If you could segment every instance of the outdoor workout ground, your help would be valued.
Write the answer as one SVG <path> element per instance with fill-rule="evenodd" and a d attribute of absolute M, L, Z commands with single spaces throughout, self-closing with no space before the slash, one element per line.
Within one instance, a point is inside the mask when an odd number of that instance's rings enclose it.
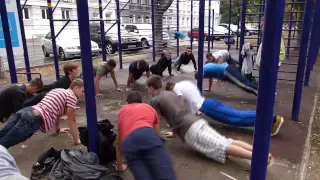
<path fill-rule="evenodd" d="M 304 87 L 300 115 L 300 121 L 291 121 L 291 112 L 294 88 L 294 82 L 278 81 L 274 113 L 282 115 L 286 120 L 277 136 L 271 138 L 271 146 L 270 150 L 276 159 L 274 164 L 268 170 L 268 179 L 292 180 L 298 177 L 300 170 L 300 166 L 307 136 L 310 118 L 315 105 L 314 101 L 317 94 L 320 78 L 317 74 L 320 68 L 319 63 L 315 67 L 311 77 L 310 86 Z M 177 138 L 173 139 L 167 139 L 166 144 L 172 158 L 178 179 L 185 180 L 220 180 L 237 179 L 242 180 L 249 179 L 250 173 L 250 164 L 248 161 L 234 158 L 230 158 L 226 164 L 220 164 L 203 156 L 199 153 L 195 152 Z M 39 155 L 51 147 L 60 148 L 74 148 L 88 150 L 83 146 L 72 147 L 72 138 L 70 134 L 61 134 L 55 137 L 52 132 L 47 134 L 39 133 L 28 140 L 13 147 L 9 151 L 15 159 L 23 175 L 30 177 L 31 168 L 36 161 Z M 112 79 L 110 77 L 101 79 L 101 87 L 104 97 L 96 101 L 98 120 L 108 118 L 117 128 L 117 114 L 120 109 L 125 103 L 127 92 L 116 92 L 114 86 Z M 256 97 L 243 91 L 239 88 L 226 82 L 215 82 L 211 92 L 204 92 L 205 97 L 213 97 L 235 108 L 245 110 L 255 110 L 256 104 Z M 228 127 L 219 124 L 213 123 L 213 127 L 226 136 L 252 143 L 253 129 L 243 129 Z M 182 74 L 177 74 L 174 67 L 173 69 L 174 77 L 169 77 L 166 70 L 164 74 L 165 78 L 164 83 L 171 81 L 192 80 L 195 84 L 192 62 L 187 66 L 182 66 Z M 119 85 L 122 89 L 126 87 L 128 71 L 128 64 L 124 64 L 124 68 L 120 71 L 117 65 L 116 72 Z M 144 76 L 132 87 L 136 90 L 142 93 L 144 97 L 144 102 L 148 103 L 151 97 L 147 92 L 145 85 L 146 77 Z M 81 108 L 77 110 L 77 117 L 78 126 L 85 125 L 87 120 L 84 101 L 78 104 Z M 133 178 L 129 170 L 120 174 L 125 180 L 132 180 Z M 278 77 L 289 79 L 295 79 L 295 74 L 288 74 L 280 73 Z M 295 71 L 297 66 L 282 65 L 281 70 L 286 70 Z M 165 120 L 161 119 L 161 130 L 164 131 L 168 130 Z M 55 80 L 53 76 L 44 78 L 45 83 L 49 83 Z M 292 63 L 297 62 L 296 58 L 285 61 Z M 208 86 L 208 80 L 204 80 L 204 87 Z M 67 126 L 66 122 L 62 122 L 63 126 Z M 109 168 L 113 170 L 110 165 Z"/>

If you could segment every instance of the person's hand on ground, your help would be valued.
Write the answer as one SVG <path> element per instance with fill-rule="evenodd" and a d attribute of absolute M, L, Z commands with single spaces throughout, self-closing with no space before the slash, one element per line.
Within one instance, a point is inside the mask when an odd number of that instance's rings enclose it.
<path fill-rule="evenodd" d="M 122 172 L 126 171 L 128 167 L 127 164 L 123 163 L 119 164 L 113 164 L 113 166 L 117 172 Z"/>
<path fill-rule="evenodd" d="M 102 98 L 103 96 L 103 94 L 99 93 L 97 94 L 96 95 L 97 98 Z"/>
<path fill-rule="evenodd" d="M 117 88 L 116 91 L 120 91 L 119 92 L 124 90 L 120 89 L 122 88 Z"/>
<path fill-rule="evenodd" d="M 126 92 L 129 92 L 133 90 L 132 88 L 126 88 Z"/>
<path fill-rule="evenodd" d="M 80 139 L 79 138 L 74 141 L 74 145 L 80 145 L 81 143 Z"/>
<path fill-rule="evenodd" d="M 70 128 L 61 128 L 58 133 L 66 133 L 70 131 Z"/>
<path fill-rule="evenodd" d="M 76 106 L 76 109 L 80 109 L 80 107 L 78 106 Z"/>
<path fill-rule="evenodd" d="M 165 135 L 164 136 L 167 138 L 173 138 L 177 135 L 173 132 L 167 132 L 163 134 Z"/>
<path fill-rule="evenodd" d="M 67 116 L 63 116 L 59 118 L 62 120 L 67 120 L 68 119 Z"/>
<path fill-rule="evenodd" d="M 197 114 L 199 116 L 201 116 L 203 113 L 200 111 L 198 111 Z"/>
<path fill-rule="evenodd" d="M 170 76 L 175 76 L 172 74 L 170 74 Z"/>

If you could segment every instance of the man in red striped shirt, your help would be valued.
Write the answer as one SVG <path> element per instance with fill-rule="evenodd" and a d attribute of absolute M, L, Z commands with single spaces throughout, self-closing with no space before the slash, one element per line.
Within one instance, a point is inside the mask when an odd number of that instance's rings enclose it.
<path fill-rule="evenodd" d="M 20 110 L 13 116 L 11 120 L 4 128 L 0 130 L 0 144 L 7 148 L 11 147 L 30 138 L 36 131 L 40 130 L 45 133 L 54 128 L 54 126 L 57 133 L 62 133 L 66 132 L 70 130 L 73 137 L 74 142 L 76 145 L 81 143 L 79 137 L 75 117 L 76 103 L 79 98 L 83 97 L 84 93 L 84 87 L 82 79 L 76 79 L 72 81 L 69 89 L 62 89 L 58 88 L 51 91 L 36 105 L 31 107 L 26 107 Z M 60 130 L 60 117 L 66 114 L 68 118 L 68 123 L 69 128 L 62 128 Z"/>

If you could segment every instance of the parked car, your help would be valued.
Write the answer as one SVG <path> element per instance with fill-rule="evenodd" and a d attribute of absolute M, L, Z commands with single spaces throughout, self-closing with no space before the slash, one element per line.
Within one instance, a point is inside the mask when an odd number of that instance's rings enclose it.
<path fill-rule="evenodd" d="M 221 27 L 216 26 L 218 27 L 214 27 L 214 34 L 213 36 L 214 40 L 220 40 L 225 38 L 228 37 L 228 33 L 226 29 L 220 26 Z M 192 31 L 192 38 L 197 39 L 198 39 L 198 34 L 199 28 L 193 28 Z M 205 37 L 205 41 L 209 40 L 208 39 L 208 29 L 209 28 L 205 27 L 204 32 Z M 191 38 L 191 33 L 190 30 L 188 33 L 188 37 Z M 212 28 L 210 28 L 211 30 L 212 32 Z"/>
<path fill-rule="evenodd" d="M 246 30 L 246 34 L 247 36 L 254 35 L 258 35 L 259 31 L 258 33 L 258 27 L 254 26 L 253 26 L 246 24 L 245 26 Z"/>
<path fill-rule="evenodd" d="M 142 41 L 144 49 L 145 48 L 149 48 L 152 44 L 152 25 L 150 24 L 122 24 L 122 25 L 126 31 L 127 30 L 128 32 L 135 33 L 139 36 L 141 41 Z M 163 46 L 166 47 L 168 46 L 169 40 L 170 39 L 168 34 L 165 32 L 163 32 Z"/>
<path fill-rule="evenodd" d="M 231 24 L 230 24 L 230 28 L 231 34 L 236 34 L 238 37 L 241 31 L 240 27 L 237 33 L 237 29 L 238 29 L 237 25 Z M 218 26 L 221 26 L 227 29 L 228 31 L 229 25 L 229 24 L 223 23 L 222 23 Z"/>
<path fill-rule="evenodd" d="M 135 35 L 136 34 L 129 33 L 121 26 L 120 25 L 121 41 L 121 45 L 122 51 L 138 51 L 142 49 L 143 49 L 142 43 L 140 40 L 139 36 Z M 109 25 L 105 26 L 105 30 L 111 29 L 107 32 L 105 36 L 106 46 L 106 50 L 107 54 L 113 54 L 118 51 L 118 30 L 116 25 L 112 26 Z M 100 49 L 102 46 L 101 39 L 100 24 L 90 24 L 90 34 L 91 40 L 96 42 L 99 46 Z"/>
<path fill-rule="evenodd" d="M 63 30 L 60 34 L 56 39 L 56 47 L 60 60 L 65 60 L 69 58 L 81 57 L 81 52 L 79 36 L 79 31 L 77 30 Z M 45 57 L 49 57 L 50 54 L 53 54 L 51 32 L 48 32 L 41 40 L 41 45 L 43 53 Z M 98 55 L 99 51 L 99 49 L 98 44 L 93 41 L 91 41 L 91 46 L 92 54 L 94 55 Z"/>

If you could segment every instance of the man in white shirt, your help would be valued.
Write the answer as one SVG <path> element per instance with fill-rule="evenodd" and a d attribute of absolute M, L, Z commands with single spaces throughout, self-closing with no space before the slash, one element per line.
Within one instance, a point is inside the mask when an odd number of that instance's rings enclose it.
<path fill-rule="evenodd" d="M 169 82 L 166 85 L 166 91 L 172 91 L 181 98 L 181 101 L 187 104 L 191 113 L 195 114 L 199 111 L 204 114 L 213 119 L 228 125 L 242 127 L 250 127 L 254 126 L 255 121 L 256 117 L 256 111 L 238 110 L 224 104 L 216 99 L 210 98 L 205 99 L 201 94 L 199 90 L 195 84 L 190 81 L 181 81 L 177 83 Z M 279 131 L 284 121 L 283 117 L 279 116 L 280 115 L 275 115 L 273 119 L 272 136 L 276 135 Z"/>

